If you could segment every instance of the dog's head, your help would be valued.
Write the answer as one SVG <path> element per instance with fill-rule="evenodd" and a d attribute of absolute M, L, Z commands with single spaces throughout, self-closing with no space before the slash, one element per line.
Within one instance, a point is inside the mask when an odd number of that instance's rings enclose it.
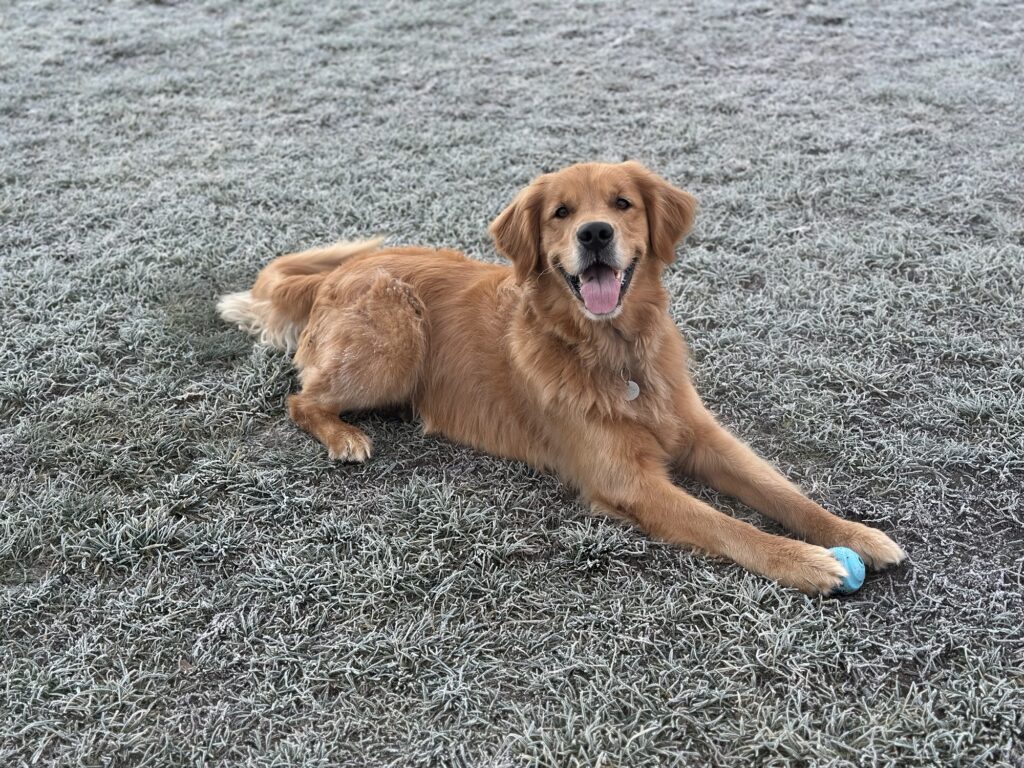
<path fill-rule="evenodd" d="M 557 280 L 575 299 L 581 311 L 593 321 L 615 318 L 622 310 L 632 283 L 641 275 L 657 281 L 663 267 L 673 259 L 676 242 L 691 228 L 697 201 L 634 161 L 616 164 L 584 163 L 538 177 L 520 193 L 489 227 L 498 249 L 513 262 L 517 282 Z"/>

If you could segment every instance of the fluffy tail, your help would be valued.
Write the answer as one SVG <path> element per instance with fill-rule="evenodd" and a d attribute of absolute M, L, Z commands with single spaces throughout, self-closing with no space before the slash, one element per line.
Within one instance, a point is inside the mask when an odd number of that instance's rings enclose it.
<path fill-rule="evenodd" d="M 290 353 L 296 349 L 299 337 L 307 321 L 318 289 L 326 274 L 351 257 L 372 252 L 378 249 L 383 237 L 359 242 L 342 242 L 330 246 L 282 256 L 269 263 L 259 274 L 251 290 L 221 296 L 217 304 L 218 313 L 226 321 L 259 338 L 261 343 Z"/>

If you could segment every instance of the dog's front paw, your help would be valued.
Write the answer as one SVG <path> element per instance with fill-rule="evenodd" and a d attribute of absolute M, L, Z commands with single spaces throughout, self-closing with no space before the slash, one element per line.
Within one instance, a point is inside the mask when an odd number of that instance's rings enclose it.
<path fill-rule="evenodd" d="M 851 523 L 843 532 L 841 544 L 857 552 L 868 566 L 874 569 L 882 569 L 902 562 L 906 557 L 905 553 L 890 537 L 880 530 L 857 523 Z"/>
<path fill-rule="evenodd" d="M 369 437 L 362 431 L 353 427 L 346 425 L 346 429 L 332 436 L 327 446 L 329 455 L 332 460 L 350 462 L 364 462 L 371 456 L 372 448 L 372 443 Z"/>
<path fill-rule="evenodd" d="M 848 574 L 842 564 L 827 550 L 821 547 L 793 540 L 782 539 L 776 545 L 765 570 L 767 574 L 783 584 L 797 589 L 809 595 L 831 595 L 842 583 Z"/>

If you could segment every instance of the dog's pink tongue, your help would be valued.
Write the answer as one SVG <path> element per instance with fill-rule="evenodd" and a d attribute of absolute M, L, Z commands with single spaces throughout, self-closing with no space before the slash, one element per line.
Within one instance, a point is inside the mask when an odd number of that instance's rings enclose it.
<path fill-rule="evenodd" d="M 616 308 L 619 296 L 619 282 L 611 268 L 603 265 L 596 265 L 586 270 L 581 276 L 580 293 L 586 307 L 591 313 L 599 315 L 609 313 Z"/>

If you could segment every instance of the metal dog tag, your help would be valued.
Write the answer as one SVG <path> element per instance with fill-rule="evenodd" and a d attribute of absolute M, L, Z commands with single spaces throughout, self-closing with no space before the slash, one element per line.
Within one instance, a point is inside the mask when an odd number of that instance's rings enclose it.
<path fill-rule="evenodd" d="M 628 401 L 633 401 L 640 395 L 640 387 L 636 382 L 630 379 L 626 381 L 626 390 L 625 399 Z"/>

